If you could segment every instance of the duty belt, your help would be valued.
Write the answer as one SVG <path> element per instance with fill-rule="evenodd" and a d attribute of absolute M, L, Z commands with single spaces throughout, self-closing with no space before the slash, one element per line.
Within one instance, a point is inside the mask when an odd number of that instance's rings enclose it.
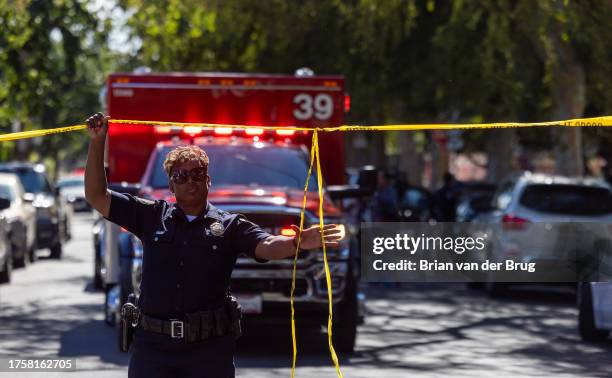
<path fill-rule="evenodd" d="M 185 315 L 182 319 L 172 319 L 166 320 L 153 317 L 146 314 L 142 314 L 139 325 L 144 330 L 166 335 L 174 339 L 182 339 L 188 342 L 195 342 L 205 340 L 211 337 L 233 334 L 236 338 L 240 336 L 240 314 L 233 311 L 231 306 L 227 305 L 214 310 L 198 312 Z"/>

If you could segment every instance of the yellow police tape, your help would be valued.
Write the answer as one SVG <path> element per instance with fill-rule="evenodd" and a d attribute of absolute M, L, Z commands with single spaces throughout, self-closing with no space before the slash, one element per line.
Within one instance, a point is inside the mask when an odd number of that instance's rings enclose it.
<path fill-rule="evenodd" d="M 612 116 L 602 116 L 604 117 L 584 118 L 560 121 L 527 123 L 508 122 L 504 123 L 479 123 L 457 124 L 418 124 L 365 126 L 357 125 L 345 125 L 334 127 L 315 128 L 316 130 L 328 132 L 339 131 L 406 131 L 429 130 L 474 129 L 513 128 L 558 126 L 573 127 L 612 127 Z M 286 126 L 264 126 L 199 123 L 163 122 L 155 121 L 117 120 L 109 120 L 115 124 L 128 124 L 191 127 L 191 126 L 211 128 L 218 127 L 224 127 L 238 129 L 254 128 L 268 130 L 278 130 L 276 129 L 303 131 L 314 131 L 314 128 Z M 14 140 L 30 138 L 85 129 L 87 125 L 81 124 L 79 125 L 69 126 L 51 129 L 36 130 L 4 134 L 0 135 L 0 142 Z"/>
<path fill-rule="evenodd" d="M 307 174 L 304 190 L 303 201 L 300 216 L 299 232 L 297 236 L 298 240 L 294 257 L 292 275 L 292 282 L 290 294 L 291 323 L 292 339 L 292 344 L 293 350 L 292 359 L 291 378 L 294 378 L 295 372 L 297 353 L 297 349 L 295 325 L 294 296 L 296 276 L 296 271 L 298 255 L 300 250 L 301 242 L 301 231 L 303 230 L 308 188 L 315 157 L 315 141 L 314 136 L 311 147 L 311 159 Z"/>
<path fill-rule="evenodd" d="M 343 377 L 332 341 L 333 309 L 331 279 L 323 233 L 323 200 L 322 177 L 318 141 L 318 132 L 349 131 L 406 131 L 429 130 L 476 129 L 539 127 L 561 126 L 566 127 L 612 127 L 612 116 L 602 116 L 604 117 L 585 118 L 560 121 L 529 123 L 518 123 L 514 122 L 500 123 L 466 124 L 425 124 L 403 125 L 388 125 L 372 126 L 344 125 L 336 127 L 313 128 L 286 126 L 262 126 L 197 123 L 161 122 L 153 121 L 121 120 L 108 120 L 114 124 L 191 127 L 203 127 L 207 128 L 222 127 L 237 129 L 254 128 L 268 130 L 278 130 L 276 129 L 303 131 L 312 131 L 311 159 L 304 189 L 304 195 L 300 218 L 300 223 L 297 246 L 293 264 L 292 283 L 290 296 L 292 341 L 293 350 L 292 361 L 291 378 L 295 376 L 297 352 L 295 321 L 294 300 L 297 260 L 301 242 L 301 232 L 303 228 L 308 186 L 313 166 L 316 162 L 317 169 L 319 206 L 319 225 L 321 232 L 328 299 L 328 341 L 331 357 L 336 369 L 338 377 Z M 85 124 L 49 129 L 19 132 L 0 135 L 0 142 L 30 138 L 87 129 Z"/>

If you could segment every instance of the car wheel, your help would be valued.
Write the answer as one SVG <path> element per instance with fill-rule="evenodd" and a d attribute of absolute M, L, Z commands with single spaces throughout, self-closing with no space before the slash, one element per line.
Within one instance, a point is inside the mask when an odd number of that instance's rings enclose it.
<path fill-rule="evenodd" d="M 72 236 L 70 227 L 70 223 L 67 215 L 66 218 L 64 220 L 64 235 L 65 241 L 68 241 L 72 239 Z"/>
<path fill-rule="evenodd" d="M 580 285 L 579 300 L 579 312 L 578 323 L 579 333 L 583 341 L 596 342 L 605 341 L 609 335 L 609 331 L 597 329 L 595 323 L 593 302 L 591 284 L 589 283 L 583 283 Z"/>
<path fill-rule="evenodd" d="M 13 259 L 13 267 L 16 268 L 25 268 L 27 265 L 29 261 L 29 257 L 27 251 L 24 250 L 20 256 Z M 11 248 L 13 251 L 19 249 L 13 244 L 11 244 Z"/>
<path fill-rule="evenodd" d="M 7 254 L 5 259 L 4 266 L 3 270 L 0 273 L 0 283 L 9 283 L 11 278 L 12 265 L 11 258 L 11 251 L 7 249 Z"/>
<path fill-rule="evenodd" d="M 33 247 L 32 246 L 29 250 L 28 254 L 29 262 L 33 263 L 34 262 L 37 260 L 38 260 L 38 255 L 37 257 L 36 249 Z"/>
<path fill-rule="evenodd" d="M 102 275 L 101 268 L 102 270 L 101 255 L 100 257 L 99 252 L 96 248 L 95 252 L 94 268 L 93 281 L 93 285 L 95 289 L 102 289 L 103 285 L 102 279 Z"/>
<path fill-rule="evenodd" d="M 347 353 L 352 353 L 354 350 L 359 320 L 358 302 L 355 289 L 350 289 L 346 292 L 346 296 L 336 307 L 336 311 L 334 315 L 332 334 L 332 339 L 334 347 L 338 352 Z"/>
<path fill-rule="evenodd" d="M 51 254 L 50 253 L 50 258 L 55 259 L 61 259 L 62 255 L 62 246 L 61 242 L 58 242 L 50 248 Z"/>

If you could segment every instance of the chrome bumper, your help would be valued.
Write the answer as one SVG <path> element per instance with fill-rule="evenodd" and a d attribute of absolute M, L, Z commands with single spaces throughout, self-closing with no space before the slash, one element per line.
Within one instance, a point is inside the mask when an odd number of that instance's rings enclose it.
<path fill-rule="evenodd" d="M 328 300 L 325 270 L 323 262 L 317 262 L 306 268 L 296 269 L 296 282 L 300 281 L 306 284 L 305 292 L 294 295 L 294 302 L 305 302 L 327 304 Z M 249 269 L 238 265 L 232 274 L 232 280 L 238 281 L 243 280 L 253 280 L 253 282 L 262 282 L 280 280 L 291 280 L 293 273 L 292 269 L 285 266 L 279 266 L 275 269 Z M 346 284 L 348 268 L 348 261 L 335 261 L 329 263 L 329 268 L 332 279 L 332 285 L 333 303 L 339 302 L 343 297 Z M 277 291 L 265 291 L 265 290 L 256 294 L 261 294 L 263 302 L 286 303 L 290 301 L 290 296 L 285 293 Z"/>

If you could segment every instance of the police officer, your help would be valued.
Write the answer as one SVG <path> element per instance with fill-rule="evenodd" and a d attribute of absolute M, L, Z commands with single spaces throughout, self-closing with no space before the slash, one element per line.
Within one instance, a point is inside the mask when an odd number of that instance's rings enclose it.
<path fill-rule="evenodd" d="M 152 201 L 108 190 L 103 161 L 104 149 L 108 126 L 108 117 L 98 113 L 86 119 L 90 141 L 85 176 L 85 191 L 88 202 L 107 219 L 123 227 L 135 235 L 143 242 L 144 252 L 140 295 L 138 303 L 141 313 L 130 350 L 129 377 L 208 377 L 215 378 L 234 377 L 235 324 L 227 307 L 230 278 L 238 253 L 244 253 L 260 262 L 294 256 L 298 237 L 272 236 L 242 216 L 219 210 L 206 200 L 212 180 L 208 174 L 209 158 L 203 150 L 195 146 L 178 147 L 167 155 L 163 168 L 169 176 L 169 188 L 175 195 L 176 203 L 172 204 L 163 200 Z M 302 231 L 300 248 L 313 249 L 321 247 L 321 236 L 318 225 Z M 323 226 L 323 237 L 327 247 L 337 246 L 342 236 L 337 225 Z M 295 224 L 292 229 L 299 231 Z"/>

